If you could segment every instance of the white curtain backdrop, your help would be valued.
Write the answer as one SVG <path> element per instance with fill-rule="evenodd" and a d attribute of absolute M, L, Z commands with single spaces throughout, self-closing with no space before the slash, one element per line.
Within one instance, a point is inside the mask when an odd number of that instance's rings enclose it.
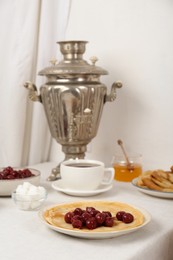
<path fill-rule="evenodd" d="M 34 164 L 49 160 L 52 141 L 45 116 L 43 107 L 41 103 L 32 103 L 28 98 L 28 92 L 23 86 L 24 82 L 29 80 L 36 84 L 39 92 L 39 86 L 46 81 L 44 77 L 37 76 L 38 72 L 49 65 L 49 61 L 53 58 L 59 59 L 59 52 L 56 42 L 60 40 L 64 40 L 69 14 L 71 0 L 0 0 L 0 33 L 1 37 L 0 44 L 0 125 L 0 165 L 4 167 L 9 165 L 14 166 L 21 166 Z"/>

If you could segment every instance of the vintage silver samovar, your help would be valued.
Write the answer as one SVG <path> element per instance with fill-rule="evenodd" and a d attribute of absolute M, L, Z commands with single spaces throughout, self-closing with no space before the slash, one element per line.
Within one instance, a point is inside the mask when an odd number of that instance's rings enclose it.
<path fill-rule="evenodd" d="M 43 103 L 47 119 L 52 137 L 55 138 L 58 143 L 62 145 L 62 150 L 65 154 L 65 160 L 71 158 L 84 158 L 87 144 L 96 136 L 100 121 L 104 104 L 108 101 L 114 101 L 116 97 L 116 88 L 120 88 L 122 86 L 121 82 L 117 82 L 113 83 L 110 94 L 107 94 L 107 87 L 100 82 L 100 76 L 108 74 L 107 71 L 95 65 L 97 58 L 92 56 L 90 64 L 82 58 L 85 51 L 87 41 L 59 41 L 60 50 L 63 55 L 63 60 L 59 62 L 53 61 L 52 62 L 51 66 L 44 69 L 39 72 L 39 75 L 46 76 L 47 82 L 40 87 L 40 94 L 38 94 L 36 86 L 32 82 L 27 82 L 23 85 L 29 90 L 29 98 L 33 101 L 38 101 Z M 56 168 L 52 169 L 52 172 L 48 179 L 51 180 L 55 180 L 59 175 L 59 164 Z"/>

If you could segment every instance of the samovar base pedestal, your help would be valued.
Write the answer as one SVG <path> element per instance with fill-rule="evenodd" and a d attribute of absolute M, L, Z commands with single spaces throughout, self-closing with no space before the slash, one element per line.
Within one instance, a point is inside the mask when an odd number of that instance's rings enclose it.
<path fill-rule="evenodd" d="M 46 179 L 49 181 L 54 181 L 61 178 L 60 173 L 60 166 L 62 162 L 71 159 L 84 159 L 86 150 L 86 145 L 76 146 L 68 146 L 64 145 L 62 146 L 62 150 L 65 154 L 65 157 L 63 161 L 62 161 L 54 168 L 52 170 L 50 176 Z"/>
<path fill-rule="evenodd" d="M 60 163 L 58 166 L 52 169 L 51 173 L 47 179 L 47 181 L 54 181 L 61 178 L 60 175 Z"/>

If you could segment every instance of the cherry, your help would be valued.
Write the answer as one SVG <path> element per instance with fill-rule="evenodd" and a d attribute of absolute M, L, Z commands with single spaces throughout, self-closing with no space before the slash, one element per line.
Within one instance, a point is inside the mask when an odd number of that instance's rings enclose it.
<path fill-rule="evenodd" d="M 83 214 L 83 210 L 81 208 L 77 208 L 73 211 L 74 215 L 82 215 Z"/>
<path fill-rule="evenodd" d="M 81 229 L 83 225 L 82 221 L 78 219 L 74 219 L 73 221 L 72 219 L 72 226 L 75 228 L 77 228 Z"/>
<path fill-rule="evenodd" d="M 84 222 L 86 222 L 86 220 L 92 217 L 90 213 L 89 215 L 89 213 L 85 211 L 82 215 L 83 216 L 81 216 Z"/>
<path fill-rule="evenodd" d="M 73 217 L 72 215 L 71 222 L 73 222 L 75 220 L 79 220 L 83 222 L 82 217 L 79 215 L 74 215 Z"/>
<path fill-rule="evenodd" d="M 104 213 L 99 212 L 99 213 L 96 214 L 95 217 L 96 220 L 99 225 L 103 224 L 106 218 L 106 214 Z"/>
<path fill-rule="evenodd" d="M 72 218 L 72 217 L 75 215 L 71 212 L 67 212 L 64 217 L 66 223 L 70 223 L 71 225 L 72 221 L 71 222 Z"/>
<path fill-rule="evenodd" d="M 93 207 L 86 207 L 86 211 L 89 213 L 92 213 L 90 212 L 96 209 Z"/>
<path fill-rule="evenodd" d="M 118 213 L 117 211 L 116 218 L 120 221 L 122 221 L 123 216 L 125 212 L 126 211 L 119 211 Z"/>
<path fill-rule="evenodd" d="M 112 227 L 114 224 L 114 219 L 111 217 L 106 217 L 104 224 L 106 227 Z"/>
<path fill-rule="evenodd" d="M 125 223 L 129 223 L 133 222 L 134 218 L 132 214 L 130 213 L 124 213 L 122 217 L 122 221 Z"/>
<path fill-rule="evenodd" d="M 107 211 L 103 211 L 103 213 L 105 213 L 107 217 L 112 217 L 112 216 L 111 212 Z"/>
<path fill-rule="evenodd" d="M 99 211 L 95 209 L 90 211 L 90 215 L 93 217 L 95 217 L 98 212 L 99 214 Z"/>
<path fill-rule="evenodd" d="M 91 230 L 91 229 L 95 229 L 97 227 L 97 223 L 95 218 L 93 217 L 92 217 L 86 220 L 86 227 Z"/>

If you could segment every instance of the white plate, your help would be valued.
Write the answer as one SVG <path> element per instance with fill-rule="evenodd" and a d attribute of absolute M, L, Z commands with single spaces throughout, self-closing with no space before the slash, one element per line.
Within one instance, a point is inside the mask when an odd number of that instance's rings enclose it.
<path fill-rule="evenodd" d="M 144 216 L 144 222 L 142 225 L 124 230 L 115 231 L 103 232 L 96 232 L 92 230 L 92 232 L 82 231 L 81 229 L 79 230 L 72 230 L 54 226 L 48 223 L 43 216 L 46 209 L 53 207 L 48 207 L 39 211 L 39 216 L 42 222 L 43 223 L 48 227 L 53 230 L 61 233 L 75 237 L 89 239 L 104 239 L 117 237 L 122 235 L 126 235 L 130 233 L 134 232 L 142 228 L 146 225 L 151 221 L 151 217 L 149 213 L 145 210 L 140 208 L 135 207 L 131 205 L 129 205 L 140 211 Z"/>
<path fill-rule="evenodd" d="M 111 189 L 113 184 L 107 185 L 101 185 L 95 190 L 87 190 L 83 191 L 82 189 L 82 191 L 74 190 L 66 188 L 64 184 L 62 179 L 55 181 L 52 183 L 52 188 L 58 191 L 65 193 L 69 195 L 76 196 L 90 196 L 99 194 L 107 191 Z"/>
<path fill-rule="evenodd" d="M 138 178 L 136 178 L 132 180 L 132 184 L 140 191 L 144 193 L 155 197 L 166 198 L 172 199 L 173 197 L 173 192 L 164 192 L 153 190 L 150 189 L 137 186 L 137 184 Z"/>

